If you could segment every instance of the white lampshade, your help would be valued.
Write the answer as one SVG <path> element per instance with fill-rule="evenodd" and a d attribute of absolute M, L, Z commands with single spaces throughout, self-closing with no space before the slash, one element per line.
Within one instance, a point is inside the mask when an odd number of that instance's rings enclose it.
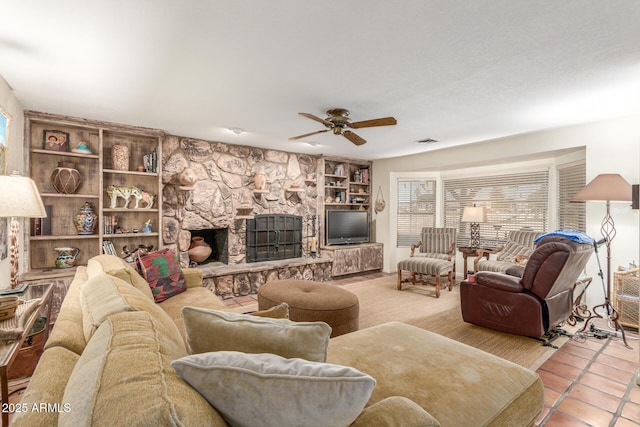
<path fill-rule="evenodd" d="M 22 176 L 16 171 L 12 175 L 0 175 L 0 192 L 1 196 L 0 207 L 0 217 L 33 218 L 37 218 L 46 217 L 46 212 L 37 188 L 34 182 L 31 178 Z"/>
<path fill-rule="evenodd" d="M 481 223 L 485 223 L 487 220 L 486 210 L 485 207 L 481 206 L 478 207 L 474 205 L 475 206 L 470 206 L 464 207 L 462 219 L 461 222 Z"/>
<path fill-rule="evenodd" d="M 632 201 L 632 187 L 620 174 L 599 174 L 571 199 L 571 202 L 602 201 L 610 201 L 621 202 Z"/>

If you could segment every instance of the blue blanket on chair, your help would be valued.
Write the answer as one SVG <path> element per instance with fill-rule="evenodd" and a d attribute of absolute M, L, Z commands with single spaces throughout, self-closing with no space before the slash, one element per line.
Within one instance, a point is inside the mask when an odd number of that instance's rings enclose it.
<path fill-rule="evenodd" d="M 596 240 L 580 231 L 571 229 L 561 229 L 555 231 L 546 233 L 541 235 L 534 240 L 534 243 L 538 243 L 542 239 L 547 236 L 557 236 L 564 237 L 571 240 L 576 242 L 581 243 L 593 244 Z"/>

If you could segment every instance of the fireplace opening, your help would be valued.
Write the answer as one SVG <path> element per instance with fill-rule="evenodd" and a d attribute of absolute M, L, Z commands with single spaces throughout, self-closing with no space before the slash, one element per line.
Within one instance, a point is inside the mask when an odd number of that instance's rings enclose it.
<path fill-rule="evenodd" d="M 210 256 L 204 261 L 200 263 L 200 265 L 213 262 L 217 262 L 229 264 L 228 237 L 229 232 L 228 228 L 221 228 L 219 229 L 212 229 L 190 230 L 192 238 L 198 236 L 203 237 L 204 241 L 210 246 L 212 250 Z"/>
<path fill-rule="evenodd" d="M 256 215 L 253 219 L 247 220 L 246 244 L 247 248 L 247 263 L 254 262 L 302 257 L 302 216 L 283 214 L 263 214 L 261 215 Z"/>

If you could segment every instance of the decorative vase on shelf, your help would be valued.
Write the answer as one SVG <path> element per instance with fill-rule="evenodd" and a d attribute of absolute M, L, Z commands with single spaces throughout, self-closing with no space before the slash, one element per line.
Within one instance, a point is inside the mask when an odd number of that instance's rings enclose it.
<path fill-rule="evenodd" d="M 85 202 L 85 203 L 76 216 L 74 221 L 78 234 L 83 235 L 87 235 L 94 234 L 97 227 L 97 215 L 93 211 L 89 202 Z"/>
<path fill-rule="evenodd" d="M 266 183 L 266 179 L 265 175 L 261 172 L 256 172 L 254 176 L 254 182 L 256 191 L 257 190 L 263 190 L 265 187 Z"/>
<path fill-rule="evenodd" d="M 53 170 L 51 177 L 51 181 L 54 188 L 58 193 L 67 194 L 72 194 L 76 192 L 81 182 L 81 177 L 79 172 L 73 163 L 61 161 L 62 162 L 58 162 L 58 167 Z"/>
<path fill-rule="evenodd" d="M 111 150 L 112 152 L 112 157 L 113 169 L 118 170 L 125 170 L 125 171 L 129 169 L 129 148 L 124 145 L 114 145 Z"/>
<path fill-rule="evenodd" d="M 209 244 L 205 242 L 203 237 L 197 236 L 192 238 L 192 242 L 188 251 L 188 255 L 191 261 L 198 263 L 198 264 L 204 262 L 211 254 L 212 250 Z"/>

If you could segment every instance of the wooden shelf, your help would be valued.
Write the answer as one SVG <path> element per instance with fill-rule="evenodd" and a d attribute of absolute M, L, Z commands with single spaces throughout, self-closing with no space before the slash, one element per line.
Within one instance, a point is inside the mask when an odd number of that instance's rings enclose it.
<path fill-rule="evenodd" d="M 284 190 L 288 192 L 305 192 L 306 190 L 302 188 L 288 188 Z"/>
<path fill-rule="evenodd" d="M 241 220 L 254 219 L 254 215 L 237 215 L 239 216 L 235 216 L 236 221 L 237 220 Z"/>
<path fill-rule="evenodd" d="M 270 192 L 270 190 L 264 189 L 254 189 L 253 192 L 255 194 L 265 194 Z"/>
<path fill-rule="evenodd" d="M 86 265 L 90 258 L 103 253 L 102 240 L 112 239 L 122 245 L 134 244 L 139 238 L 146 244 L 161 248 L 162 242 L 162 146 L 163 131 L 105 122 L 89 121 L 79 118 L 27 111 L 24 116 L 25 121 L 24 134 L 25 152 L 29 155 L 28 172 L 40 191 L 44 204 L 51 207 L 52 216 L 46 222 L 50 235 L 29 236 L 26 243 L 29 271 L 49 271 L 55 260 L 54 248 L 58 246 L 76 246 L 80 251 L 76 261 L 76 265 Z M 110 185 L 143 188 L 154 196 L 154 207 L 148 208 L 143 200 L 139 208 L 134 208 L 136 200 L 129 200 L 129 208 L 110 208 L 110 199 L 104 191 Z M 76 194 L 62 194 L 56 192 L 51 180 L 51 172 L 63 161 L 73 163 L 81 178 Z M 92 154 L 68 152 L 57 152 L 43 149 L 43 139 L 52 129 L 66 136 L 69 150 L 83 142 L 91 150 Z M 78 235 L 74 222 L 84 202 L 89 202 L 96 219 L 95 233 L 90 235 Z M 118 217 L 118 226 L 126 230 L 142 229 L 143 222 L 149 220 L 156 233 L 127 233 L 119 234 L 105 233 L 105 217 Z M 129 167 L 134 170 L 114 170 L 111 152 L 114 145 L 123 145 L 129 148 Z M 157 168 L 155 172 L 137 171 L 136 166 L 144 164 L 146 155 L 157 153 Z M 31 220 L 29 225 L 34 225 L 35 220 Z M 124 201 L 118 200 L 120 207 Z"/>
<path fill-rule="evenodd" d="M 126 233 L 104 234 L 103 237 L 105 239 L 121 238 L 140 237 L 140 236 L 145 237 L 152 237 L 157 236 L 160 234 L 157 232 L 153 232 L 149 233 L 139 232 L 137 233 L 130 232 Z"/>
<path fill-rule="evenodd" d="M 44 241 L 63 240 L 86 239 L 99 239 L 99 234 L 83 235 L 77 234 L 75 235 L 47 235 L 31 236 L 28 238 L 32 241 Z"/>

